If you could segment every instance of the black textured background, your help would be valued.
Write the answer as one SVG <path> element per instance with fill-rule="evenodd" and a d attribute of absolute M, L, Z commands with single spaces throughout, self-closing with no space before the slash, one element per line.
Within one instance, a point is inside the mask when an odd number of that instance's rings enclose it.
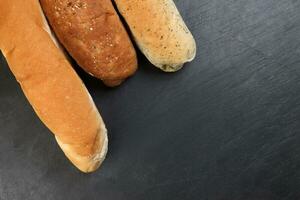
<path fill-rule="evenodd" d="M 176 3 L 197 41 L 198 47 L 198 54 L 195 61 L 176 74 L 166 74 L 154 68 L 140 55 L 138 73 L 119 88 L 107 89 L 98 81 L 79 71 L 102 114 L 109 131 L 109 150 L 107 158 L 100 170 L 90 175 L 82 174 L 70 164 L 59 148 L 51 134 L 39 120 L 26 100 L 2 57 L 0 71 L 0 200 L 42 199 L 53 200 L 100 200 L 271 200 L 284 199 L 289 200 L 300 199 L 300 24 L 300 0 L 177 0 Z"/>

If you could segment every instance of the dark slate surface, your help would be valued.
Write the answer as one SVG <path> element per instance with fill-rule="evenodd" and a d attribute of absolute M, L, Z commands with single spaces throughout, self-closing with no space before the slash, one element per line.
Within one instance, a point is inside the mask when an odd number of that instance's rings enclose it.
<path fill-rule="evenodd" d="M 79 71 L 102 114 L 107 125 L 110 140 L 108 156 L 100 171 L 89 175 L 81 174 L 69 163 L 57 145 L 51 134 L 38 119 L 27 102 L 2 57 L 0 71 L 0 200 L 40 199 L 57 200 L 69 199 L 76 200 L 97 199 L 116 200 L 255 200 L 300 199 L 300 23 L 300 0 L 294 0 L 176 0 L 177 5 L 198 42 L 198 55 L 195 61 L 176 74 L 165 74 L 151 66 L 143 56 L 139 56 L 140 68 L 137 74 L 118 89 L 107 89 L 98 81 Z"/>

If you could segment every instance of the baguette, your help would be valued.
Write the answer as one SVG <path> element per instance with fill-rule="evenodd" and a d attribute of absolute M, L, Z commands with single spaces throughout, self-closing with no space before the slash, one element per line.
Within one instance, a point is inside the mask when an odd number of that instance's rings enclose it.
<path fill-rule="evenodd" d="M 107 132 L 103 121 L 91 97 L 86 88 L 68 61 L 51 33 L 43 14 L 38 0 L 28 0 L 24 1 L 16 0 L 0 0 L 0 48 L 7 60 L 10 68 L 21 87 L 24 93 L 34 110 L 41 120 L 55 135 L 56 140 L 65 154 L 76 167 L 84 172 L 91 172 L 97 169 L 105 157 L 107 150 Z"/>
<path fill-rule="evenodd" d="M 137 68 L 137 62 L 136 53 L 127 33 L 120 20 L 112 4 L 111 0 L 59 0 L 40 0 L 44 12 L 52 28 L 60 41 L 70 54 L 81 67 L 90 74 L 104 81 L 105 84 L 109 86 L 117 86 L 125 79 L 133 74 Z"/>
<path fill-rule="evenodd" d="M 120 13 L 124 18 L 128 25 L 138 46 L 152 64 L 166 72 L 173 72 L 182 68 L 183 64 L 193 60 L 196 54 L 196 43 L 191 33 L 184 22 L 173 0 L 114 0 Z"/>

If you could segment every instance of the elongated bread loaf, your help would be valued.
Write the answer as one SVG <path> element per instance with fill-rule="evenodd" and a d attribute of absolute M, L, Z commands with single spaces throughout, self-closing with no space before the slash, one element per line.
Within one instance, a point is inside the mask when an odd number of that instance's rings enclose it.
<path fill-rule="evenodd" d="M 174 0 L 114 0 L 120 12 L 125 19 L 140 49 L 150 61 L 151 63 L 167 72 L 173 72 L 181 69 L 184 63 L 188 62 L 194 59 L 196 52 L 196 44 L 193 37 L 183 20 L 173 1 Z"/>
<path fill-rule="evenodd" d="M 84 172 L 91 172 L 98 168 L 105 157 L 107 150 L 107 135 L 104 123 L 93 101 L 86 88 L 65 57 L 52 35 L 44 17 L 38 0 L 0 0 L 0 48 L 7 60 L 10 68 L 17 80 L 20 84 L 28 100 L 39 117 L 44 123 L 54 134 L 58 143 L 66 155 L 77 168 Z"/>
<path fill-rule="evenodd" d="M 115 86 L 120 84 L 125 79 L 136 71 L 137 67 L 137 60 L 135 51 L 127 33 L 120 20 L 112 4 L 111 0 L 52 0 L 40 0 L 42 7 L 51 26 L 60 41 L 70 54 L 83 69 L 92 75 L 104 81 L 105 84 L 109 86 Z"/>

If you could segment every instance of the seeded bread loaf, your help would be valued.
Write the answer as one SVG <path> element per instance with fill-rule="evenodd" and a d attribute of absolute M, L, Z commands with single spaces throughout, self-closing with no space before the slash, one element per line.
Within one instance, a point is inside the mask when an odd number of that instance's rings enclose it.
<path fill-rule="evenodd" d="M 105 84 L 109 86 L 115 86 L 120 84 L 125 79 L 133 74 L 137 68 L 137 60 L 135 51 L 127 33 L 120 20 L 112 4 L 111 0 L 40 0 L 44 12 L 51 26 L 59 40 L 79 65 L 88 73 L 104 81 Z"/>
<path fill-rule="evenodd" d="M 173 0 L 114 0 L 121 14 L 127 23 L 139 47 L 152 64 L 167 72 L 173 72 L 181 69 L 184 63 L 191 61 L 194 59 L 196 52 L 196 43 L 191 33 L 184 22 Z"/>

